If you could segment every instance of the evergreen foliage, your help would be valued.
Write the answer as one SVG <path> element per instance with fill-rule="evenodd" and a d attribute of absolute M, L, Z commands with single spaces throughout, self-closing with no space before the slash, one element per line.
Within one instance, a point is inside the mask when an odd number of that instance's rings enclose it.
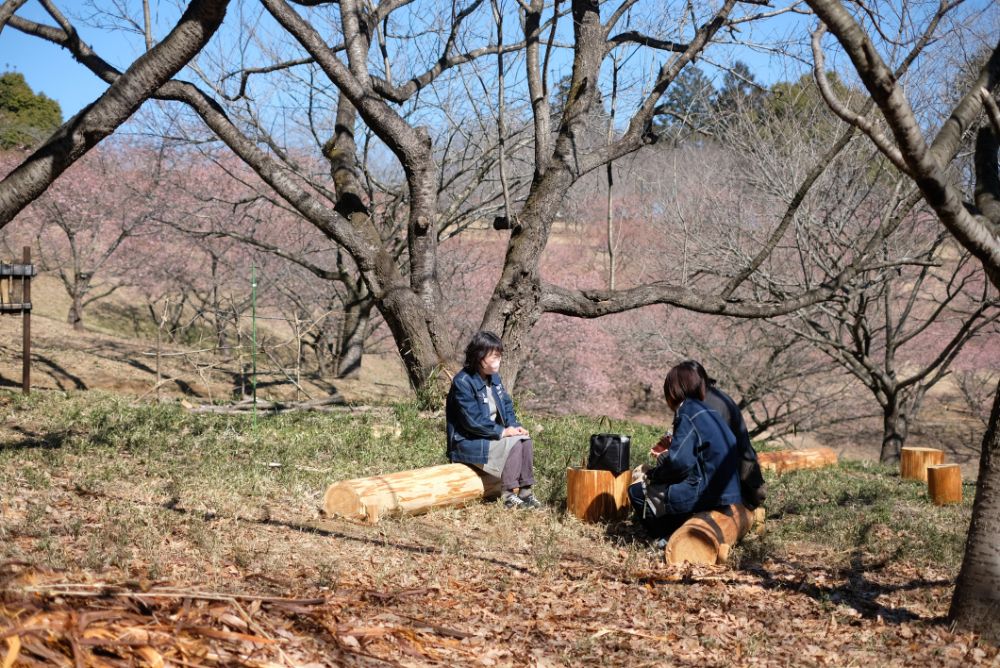
<path fill-rule="evenodd" d="M 62 113 L 59 104 L 42 93 L 35 94 L 19 72 L 5 72 L 0 77 L 0 148 L 4 149 L 33 147 L 39 143 L 62 124 Z"/>

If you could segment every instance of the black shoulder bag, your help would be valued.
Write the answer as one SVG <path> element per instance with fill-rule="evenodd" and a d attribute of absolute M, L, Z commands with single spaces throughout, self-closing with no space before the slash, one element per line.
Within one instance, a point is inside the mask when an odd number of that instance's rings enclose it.
<path fill-rule="evenodd" d="M 589 452 L 587 462 L 587 468 L 593 470 L 606 470 L 611 472 L 616 476 L 630 469 L 630 436 L 618 433 L 597 433 L 590 436 Z M 610 421 L 603 417 L 601 421 L 606 421 L 610 430 Z"/>

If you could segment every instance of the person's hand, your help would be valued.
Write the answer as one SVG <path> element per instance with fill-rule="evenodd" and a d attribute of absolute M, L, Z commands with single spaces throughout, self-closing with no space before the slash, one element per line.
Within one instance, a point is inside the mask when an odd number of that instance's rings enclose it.
<path fill-rule="evenodd" d="M 658 442 L 650 450 L 650 456 L 655 459 L 657 458 L 670 447 L 672 440 L 672 434 L 668 432 L 662 436 Z"/>
<path fill-rule="evenodd" d="M 502 431 L 501 437 L 518 436 L 528 436 L 529 432 L 522 427 L 507 427 Z"/>

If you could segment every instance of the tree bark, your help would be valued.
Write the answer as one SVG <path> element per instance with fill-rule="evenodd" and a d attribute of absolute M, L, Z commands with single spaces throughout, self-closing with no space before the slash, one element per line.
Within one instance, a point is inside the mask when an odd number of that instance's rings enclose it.
<path fill-rule="evenodd" d="M 367 296 L 346 303 L 344 310 L 338 355 L 338 360 L 336 377 L 341 379 L 354 378 L 360 374 L 365 340 L 374 302 Z"/>
<path fill-rule="evenodd" d="M 998 384 L 988 426 L 983 441 L 971 522 L 964 555 L 949 613 L 949 619 L 959 627 L 975 632 L 991 643 L 1000 644 L 1000 464 L 1000 381 Z"/>
<path fill-rule="evenodd" d="M 908 435 L 908 419 L 906 413 L 899 404 L 898 397 L 892 396 L 883 408 L 883 435 L 880 456 L 880 464 L 895 464 L 899 461 L 900 451 Z"/>

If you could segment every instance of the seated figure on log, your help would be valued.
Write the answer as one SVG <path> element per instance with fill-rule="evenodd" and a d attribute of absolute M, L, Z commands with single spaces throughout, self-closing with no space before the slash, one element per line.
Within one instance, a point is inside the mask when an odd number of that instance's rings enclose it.
<path fill-rule="evenodd" d="M 492 332 L 480 331 L 473 336 L 466 349 L 464 367 L 453 379 L 446 404 L 447 438 L 447 454 L 450 461 L 468 464 L 501 481 L 502 494 L 501 500 L 507 508 L 541 508 L 541 504 L 533 493 L 533 442 L 528 431 L 521 426 L 516 417 L 512 399 L 503 387 L 499 372 L 503 349 L 502 341 Z"/>
<path fill-rule="evenodd" d="M 706 384 L 696 368 L 689 363 L 682 363 L 669 370 L 664 383 L 664 393 L 668 405 L 674 413 L 673 434 L 661 440 L 651 452 L 656 458 L 656 465 L 648 471 L 643 480 L 630 486 L 629 497 L 638 518 L 652 537 L 668 536 L 695 512 L 742 503 L 739 472 L 740 455 L 736 437 L 718 413 L 706 404 Z"/>
<path fill-rule="evenodd" d="M 706 390 L 705 404 L 719 414 L 735 436 L 740 456 L 739 472 L 743 505 L 752 510 L 762 505 L 766 497 L 766 484 L 762 473 L 757 454 L 751 443 L 747 427 L 737 403 L 726 393 L 717 387 L 716 380 L 710 377 L 700 362 L 689 359 L 681 364 L 694 367 L 705 384 Z"/>

